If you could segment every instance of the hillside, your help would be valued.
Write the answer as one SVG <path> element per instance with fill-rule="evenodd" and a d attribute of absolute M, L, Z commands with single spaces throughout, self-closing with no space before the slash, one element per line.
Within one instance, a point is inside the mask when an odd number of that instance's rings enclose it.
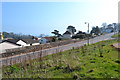
<path fill-rule="evenodd" d="M 9 32 L 4 32 L 2 33 L 4 38 L 8 38 L 21 39 L 30 39 L 34 36 L 30 35 L 18 34 L 12 33 L 14 32 L 8 33 Z M 1 38 L 1 37 L 0 36 L 0 38 Z"/>
<path fill-rule="evenodd" d="M 103 41 L 93 44 L 92 44 L 89 46 L 85 45 L 81 47 L 75 48 L 74 47 L 70 50 L 69 50 L 62 52 L 50 55 L 36 59 L 24 62 L 25 63 L 22 63 L 10 66 L 3 66 L 3 78 L 76 78 L 74 79 L 79 78 L 119 78 L 119 74 L 120 70 L 118 65 L 120 64 L 120 60 L 118 58 L 118 50 L 111 46 L 113 43 L 117 43 L 119 41 L 117 40 L 105 40 L 107 41 Z"/>

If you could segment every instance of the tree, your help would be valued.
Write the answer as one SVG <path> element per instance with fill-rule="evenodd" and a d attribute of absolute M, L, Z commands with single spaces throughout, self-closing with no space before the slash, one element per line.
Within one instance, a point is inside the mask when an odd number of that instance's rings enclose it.
<path fill-rule="evenodd" d="M 96 30 L 95 34 L 98 35 L 100 32 L 100 30 L 98 26 L 96 26 Z"/>
<path fill-rule="evenodd" d="M 12 33 L 14 32 L 9 33 L 7 32 L 3 32 L 3 37 L 6 38 L 21 39 L 32 39 L 32 36 L 30 35 L 24 35 L 20 33 L 18 34 Z"/>
<path fill-rule="evenodd" d="M 77 35 L 78 34 L 83 34 L 83 32 L 82 31 L 78 31 Z"/>
<path fill-rule="evenodd" d="M 92 29 L 90 33 L 90 34 L 94 33 L 95 35 L 96 28 L 94 27 L 92 27 Z"/>
<path fill-rule="evenodd" d="M 74 34 L 76 31 L 75 27 L 74 27 L 70 25 L 70 26 L 67 27 L 67 30 L 72 32 Z"/>
<path fill-rule="evenodd" d="M 54 38 L 52 38 L 52 42 L 55 42 L 57 40 Z"/>
<path fill-rule="evenodd" d="M 40 34 L 39 36 L 40 38 L 45 36 L 45 34 Z"/>
<path fill-rule="evenodd" d="M 54 30 L 54 32 L 50 32 L 53 34 L 58 37 L 62 36 L 61 35 L 58 30 Z"/>
<path fill-rule="evenodd" d="M 100 30 L 98 26 L 94 27 L 93 27 L 90 33 L 90 34 L 95 33 L 93 34 L 98 35 L 100 32 Z"/>
<path fill-rule="evenodd" d="M 80 34 L 72 36 L 72 39 L 78 39 L 76 38 L 83 39 L 87 36 L 84 34 Z"/>
<path fill-rule="evenodd" d="M 102 23 L 102 26 L 105 27 L 107 26 L 107 23 L 103 22 L 105 23 Z"/>

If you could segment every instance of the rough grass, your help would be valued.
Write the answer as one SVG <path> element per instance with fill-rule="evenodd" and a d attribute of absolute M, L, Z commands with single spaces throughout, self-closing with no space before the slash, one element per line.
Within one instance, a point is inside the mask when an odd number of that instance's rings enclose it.
<path fill-rule="evenodd" d="M 116 34 L 111 37 L 116 38 L 120 37 L 120 32 Z"/>
<path fill-rule="evenodd" d="M 75 48 L 71 48 L 73 49 L 62 52 L 46 56 L 45 57 L 32 60 L 22 63 L 14 65 L 8 66 L 3 66 L 3 72 L 2 70 L 3 76 L 2 74 L 3 78 L 75 78 L 73 79 L 80 78 L 119 78 L 119 74 L 120 70 L 118 65 L 120 64 L 120 59 L 118 59 L 118 51 L 114 48 L 111 45 L 114 43 L 118 42 L 118 40 L 108 40 L 106 41 L 102 41 L 94 44 L 88 45 L 90 46 L 85 45 L 81 47 Z"/>

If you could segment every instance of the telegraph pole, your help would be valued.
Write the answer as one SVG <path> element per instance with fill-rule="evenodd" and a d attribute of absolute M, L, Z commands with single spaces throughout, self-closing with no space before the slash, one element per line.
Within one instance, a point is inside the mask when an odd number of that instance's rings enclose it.
<path fill-rule="evenodd" d="M 88 37 L 87 35 L 88 39 L 88 47 L 89 45 L 89 23 L 87 22 L 84 23 L 87 24 L 88 24 L 88 29 L 87 33 L 88 31 Z"/>
<path fill-rule="evenodd" d="M 88 24 L 88 47 L 89 45 L 89 22 Z"/>

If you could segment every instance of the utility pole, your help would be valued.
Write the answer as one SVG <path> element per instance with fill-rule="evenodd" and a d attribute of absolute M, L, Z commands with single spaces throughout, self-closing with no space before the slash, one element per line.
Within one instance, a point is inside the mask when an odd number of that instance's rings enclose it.
<path fill-rule="evenodd" d="M 3 40 L 3 36 L 2 32 L 0 32 L 1 40 Z"/>
<path fill-rule="evenodd" d="M 87 22 L 84 23 L 87 24 L 88 24 L 88 37 L 87 35 L 88 39 L 88 47 L 89 45 L 89 23 Z"/>
<path fill-rule="evenodd" d="M 113 30 L 113 31 L 115 35 L 116 27 L 116 23 L 113 23 L 113 27 L 114 25 Z"/>

